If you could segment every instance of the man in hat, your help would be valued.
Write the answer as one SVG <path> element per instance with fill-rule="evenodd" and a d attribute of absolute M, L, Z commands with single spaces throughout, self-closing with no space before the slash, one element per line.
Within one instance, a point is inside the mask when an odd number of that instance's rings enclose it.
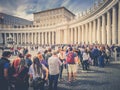
<path fill-rule="evenodd" d="M 0 60 L 0 86 L 1 90 L 8 90 L 8 85 L 9 73 L 10 63 L 9 59 L 11 55 L 11 52 L 9 51 L 4 51 L 2 54 L 2 56 Z"/>

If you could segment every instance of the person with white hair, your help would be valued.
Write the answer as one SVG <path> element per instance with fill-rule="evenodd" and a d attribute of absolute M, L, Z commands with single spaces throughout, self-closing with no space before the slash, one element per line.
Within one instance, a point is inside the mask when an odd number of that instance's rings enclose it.
<path fill-rule="evenodd" d="M 49 70 L 49 90 L 57 90 L 58 80 L 60 69 L 61 68 L 59 68 L 62 64 L 60 60 L 57 55 L 57 52 L 55 51 L 53 51 L 52 55 L 48 60 L 48 64 L 49 68 L 48 66 Z"/>

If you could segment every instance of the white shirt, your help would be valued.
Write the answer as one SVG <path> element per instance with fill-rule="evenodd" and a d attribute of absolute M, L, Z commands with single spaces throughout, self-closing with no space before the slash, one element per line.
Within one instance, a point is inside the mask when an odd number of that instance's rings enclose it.
<path fill-rule="evenodd" d="M 84 52 L 83 55 L 83 61 L 90 59 L 89 58 L 89 54 L 88 54 Z"/>
<path fill-rule="evenodd" d="M 35 74 L 34 69 L 32 64 L 29 69 L 29 74 L 32 74 L 33 75 L 33 79 L 38 78 L 36 77 L 40 77 L 40 73 L 39 75 L 37 74 Z M 45 70 L 46 68 L 42 63 L 42 70 Z M 43 72 L 41 70 L 42 74 L 42 77 L 41 78 L 45 77 L 43 76 Z"/>
<path fill-rule="evenodd" d="M 53 56 L 48 59 L 49 72 L 50 75 L 54 75 L 59 74 L 59 66 L 63 65 L 62 64 L 58 57 Z"/>

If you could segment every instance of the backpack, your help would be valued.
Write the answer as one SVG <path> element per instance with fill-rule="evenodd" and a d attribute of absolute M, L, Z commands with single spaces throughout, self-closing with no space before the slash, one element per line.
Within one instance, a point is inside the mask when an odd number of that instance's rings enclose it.
<path fill-rule="evenodd" d="M 67 56 L 67 63 L 70 64 L 75 64 L 74 57 L 74 53 L 73 52 L 69 52 Z"/>
<path fill-rule="evenodd" d="M 3 68 L 4 70 L 4 61 L 0 59 L 0 77 L 4 77 Z"/>
<path fill-rule="evenodd" d="M 19 67 L 17 70 L 13 75 L 11 80 L 10 81 L 11 83 L 15 85 L 15 88 L 17 86 L 21 86 L 25 84 L 27 82 L 28 78 L 28 73 L 27 75 L 28 71 L 28 68 L 24 67 L 22 67 L 19 71 Z"/>
<path fill-rule="evenodd" d="M 29 66 L 33 63 L 32 62 L 30 59 L 26 59 L 25 61 L 28 67 L 31 67 Z"/>
<path fill-rule="evenodd" d="M 4 75 L 4 64 L 8 62 L 8 61 L 3 58 L 1 58 L 0 61 L 0 79 L 2 77 L 3 79 Z"/>

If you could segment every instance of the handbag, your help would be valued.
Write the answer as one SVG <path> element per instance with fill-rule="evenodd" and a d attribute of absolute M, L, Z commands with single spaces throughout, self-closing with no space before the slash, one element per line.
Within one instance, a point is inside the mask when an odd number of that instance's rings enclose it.
<path fill-rule="evenodd" d="M 44 84 L 45 80 L 40 77 L 35 78 L 32 82 L 32 85 L 30 85 L 34 87 L 38 87 L 43 84 Z"/>

